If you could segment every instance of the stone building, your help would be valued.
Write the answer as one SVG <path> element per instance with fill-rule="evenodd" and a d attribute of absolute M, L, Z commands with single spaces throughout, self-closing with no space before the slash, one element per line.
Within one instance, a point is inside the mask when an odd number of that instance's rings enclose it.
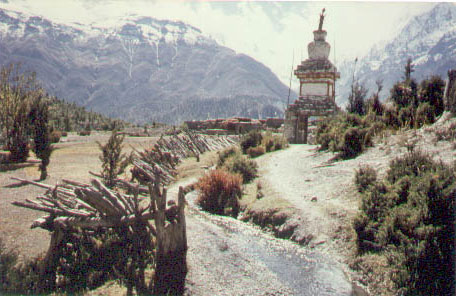
<path fill-rule="evenodd" d="M 294 103 L 289 105 L 285 113 L 285 117 L 284 134 L 290 143 L 307 143 L 309 119 L 312 116 L 326 116 L 334 114 L 337 108 L 335 101 L 335 85 L 336 79 L 340 78 L 340 74 L 334 65 L 329 61 L 330 45 L 325 40 L 327 33 L 323 28 L 324 14 L 324 8 L 320 16 L 320 20 L 318 30 L 313 31 L 314 36 L 314 40 L 308 44 L 308 58 L 300 64 L 294 72 L 295 76 L 300 80 L 299 98 Z"/>

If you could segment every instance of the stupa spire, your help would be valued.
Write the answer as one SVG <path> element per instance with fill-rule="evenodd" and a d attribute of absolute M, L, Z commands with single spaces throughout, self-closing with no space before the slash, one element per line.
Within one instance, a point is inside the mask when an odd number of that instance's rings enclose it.
<path fill-rule="evenodd" d="M 325 8 L 323 8 L 321 13 L 320 16 L 319 25 L 318 30 L 321 31 L 322 31 L 324 19 L 325 18 L 324 11 L 325 13 Z"/>

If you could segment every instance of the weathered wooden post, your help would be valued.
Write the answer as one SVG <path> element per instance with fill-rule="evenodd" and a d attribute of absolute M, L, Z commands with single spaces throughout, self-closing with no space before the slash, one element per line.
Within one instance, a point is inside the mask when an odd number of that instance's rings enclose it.
<path fill-rule="evenodd" d="M 39 287 L 40 291 L 45 292 L 54 291 L 56 283 L 56 270 L 59 263 L 60 256 L 61 252 L 62 243 L 65 235 L 64 231 L 59 225 L 54 225 L 54 230 L 52 233 L 51 238 L 50 245 L 42 264 L 40 272 L 40 280 Z"/>
<path fill-rule="evenodd" d="M 185 277 L 187 273 L 186 256 L 187 248 L 186 225 L 184 209 L 185 205 L 185 195 L 182 187 L 179 188 L 178 200 L 178 204 L 166 209 L 166 188 L 161 193 L 157 183 L 153 191 L 154 193 L 152 207 L 156 207 L 155 221 L 157 244 L 155 273 L 154 284 L 154 294 L 162 295 L 167 294 L 176 295 L 183 294 L 185 282 Z"/>

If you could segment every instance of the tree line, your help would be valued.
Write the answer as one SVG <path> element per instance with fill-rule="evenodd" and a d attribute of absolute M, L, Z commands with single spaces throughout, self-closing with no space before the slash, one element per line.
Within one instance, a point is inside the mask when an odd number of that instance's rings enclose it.
<path fill-rule="evenodd" d="M 88 131 L 95 129 L 100 130 L 112 130 L 122 128 L 128 124 L 123 121 L 111 119 L 94 112 L 89 112 L 73 103 L 67 103 L 55 97 L 49 95 L 38 82 L 34 72 L 22 71 L 20 64 L 10 64 L 0 68 L 0 142 L 3 146 L 9 153 L 4 161 L 11 163 L 25 162 L 28 158 L 31 149 L 41 161 L 39 168 L 41 172 L 41 179 L 45 179 L 47 175 L 46 169 L 49 164 L 52 151 L 52 142 L 58 141 L 62 132 L 87 130 Z"/>

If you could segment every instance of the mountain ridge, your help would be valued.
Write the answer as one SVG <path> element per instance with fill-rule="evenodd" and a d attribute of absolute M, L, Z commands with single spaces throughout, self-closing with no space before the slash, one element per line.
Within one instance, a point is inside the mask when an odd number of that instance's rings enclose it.
<path fill-rule="evenodd" d="M 122 19 L 121 25 L 113 26 L 75 24 L 71 26 L 51 22 L 44 18 L 0 9 L 0 60 L 5 63 L 21 61 L 28 68 L 37 72 L 37 77 L 51 94 L 110 116 L 138 123 L 157 121 L 176 123 L 191 119 L 204 119 L 225 116 L 245 116 L 262 118 L 267 117 L 282 116 L 289 90 L 269 68 L 248 56 L 217 44 L 214 40 L 203 35 L 199 29 L 179 21 L 158 20 L 151 17 L 129 16 Z M 204 115 L 200 109 L 209 109 Z M 177 110 L 185 110 L 182 114 Z"/>
<path fill-rule="evenodd" d="M 389 95 L 389 91 L 396 82 L 403 79 L 404 67 L 410 57 L 415 70 L 412 75 L 418 82 L 432 75 L 439 75 L 444 79 L 446 79 L 448 69 L 456 68 L 456 6 L 452 3 L 439 3 L 430 10 L 411 19 L 391 41 L 385 43 L 381 46 L 374 46 L 366 56 L 360 58 L 356 64 L 355 79 L 366 86 L 370 94 L 376 91 L 375 80 L 383 80 L 384 86 L 380 96 L 384 101 Z M 342 105 L 346 103 L 350 91 L 355 63 L 354 61 L 345 61 L 339 67 L 341 74 L 341 80 L 339 86 L 338 104 Z"/>

